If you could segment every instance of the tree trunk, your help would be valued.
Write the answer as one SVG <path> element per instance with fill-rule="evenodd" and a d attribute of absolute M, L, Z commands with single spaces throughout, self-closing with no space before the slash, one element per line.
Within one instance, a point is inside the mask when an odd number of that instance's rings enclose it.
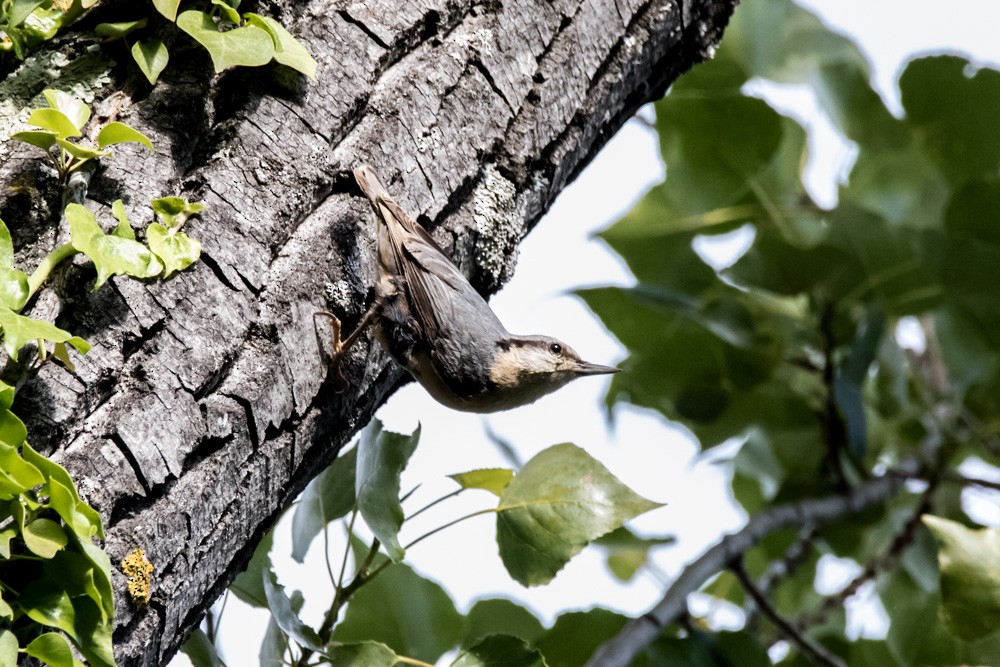
<path fill-rule="evenodd" d="M 123 576 L 116 572 L 116 653 L 121 665 L 156 665 L 169 659 L 209 606 L 247 562 L 256 544 L 282 511 L 405 378 L 376 345 L 360 345 L 345 364 L 349 390 L 339 394 L 327 380 L 328 328 L 312 318 L 319 309 L 336 312 L 349 331 L 363 311 L 374 271 L 372 214 L 352 183 L 351 168 L 371 162 L 399 203 L 427 226 L 481 291 L 492 294 L 511 274 L 518 243 L 563 188 L 640 105 L 659 96 L 678 74 L 709 54 L 732 10 L 733 0 L 488 0 L 282 1 L 266 8 L 304 42 L 320 63 L 315 82 L 275 68 L 238 69 L 213 78 L 206 53 L 179 40 L 160 83 L 152 90 L 130 69 L 109 67 L 85 46 L 87 36 L 70 32 L 36 55 L 43 63 L 59 50 L 71 56 L 55 81 L 21 72 L 6 76 L 6 93 L 24 104 L 46 86 L 94 93 L 98 113 L 129 123 L 154 140 L 156 154 L 127 145 L 102 162 L 91 183 L 87 204 L 107 224 L 111 201 L 122 197 L 133 221 L 148 219 L 148 199 L 178 193 L 209 206 L 184 229 L 204 245 L 201 262 L 164 283 L 117 279 L 92 294 L 93 269 L 77 261 L 39 298 L 34 311 L 58 313 L 57 324 L 94 344 L 74 374 L 50 363 L 20 391 L 14 411 L 27 419 L 31 441 L 68 468 L 85 496 L 104 516 L 112 563 L 138 545 L 156 566 L 152 601 L 143 609 L 127 601 Z M 33 267 L 59 238 L 59 186 L 36 152 L 8 144 L 0 171 L 0 214 L 12 229 L 21 265 Z M 124 61 L 124 50 L 109 44 L 108 52 Z"/>

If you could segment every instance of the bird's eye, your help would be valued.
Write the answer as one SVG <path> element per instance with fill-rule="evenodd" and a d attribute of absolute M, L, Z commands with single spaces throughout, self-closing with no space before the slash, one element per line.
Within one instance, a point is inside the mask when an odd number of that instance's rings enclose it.
<path fill-rule="evenodd" d="M 563 351 L 563 347 L 558 343 L 552 343 L 550 346 L 550 350 L 553 354 L 557 355 L 561 355 Z"/>

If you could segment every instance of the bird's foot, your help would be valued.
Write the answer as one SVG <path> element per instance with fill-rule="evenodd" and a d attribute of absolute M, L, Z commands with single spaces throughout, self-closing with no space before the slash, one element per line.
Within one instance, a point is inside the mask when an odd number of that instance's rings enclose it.
<path fill-rule="evenodd" d="M 347 384 L 346 380 L 343 375 L 341 367 L 341 362 L 346 350 L 346 348 L 341 338 L 341 334 L 342 326 L 340 321 L 333 313 L 326 311 L 319 311 L 314 314 L 314 319 L 320 317 L 325 317 L 329 319 L 332 333 L 332 342 L 330 363 L 330 367 L 338 393 L 343 392 Z"/>

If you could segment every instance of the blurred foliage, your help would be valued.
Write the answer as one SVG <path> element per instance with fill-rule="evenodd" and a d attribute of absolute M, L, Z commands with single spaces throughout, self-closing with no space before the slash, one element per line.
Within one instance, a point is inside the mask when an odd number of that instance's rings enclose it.
<path fill-rule="evenodd" d="M 631 212 L 600 235 L 628 264 L 638 284 L 583 290 L 582 298 L 629 350 L 607 396 L 608 408 L 622 402 L 650 408 L 687 427 L 705 450 L 729 441 L 739 446 L 732 463 L 732 491 L 737 502 L 751 515 L 776 504 L 842 491 L 906 459 L 920 461 L 922 482 L 880 507 L 820 530 L 797 548 L 805 554 L 778 576 L 795 540 L 794 532 L 772 534 L 744 556 L 777 611 L 850 665 L 995 664 L 1000 651 L 996 531 L 975 530 L 960 501 L 962 488 L 973 483 L 957 470 L 967 460 L 995 474 L 1000 458 L 1000 367 L 1000 125 L 1000 71 L 978 69 L 958 56 L 923 57 L 907 64 L 899 80 L 903 115 L 894 115 L 871 85 L 868 65 L 855 45 L 788 0 L 746 3 L 738 9 L 714 60 L 685 74 L 656 106 L 656 127 L 668 176 L 642 198 Z M 856 153 L 831 209 L 816 204 L 802 178 L 809 151 L 805 128 L 751 93 L 761 84 L 808 90 Z M 847 636 L 843 600 L 870 579 L 889 621 L 886 639 L 856 640 Z M 822 554 L 853 559 L 862 572 L 844 592 L 825 599 L 816 590 Z M 748 607 L 747 627 L 764 647 L 773 644 L 782 634 Z M 726 573 L 705 591 L 743 607 L 744 590 Z M 902 318 L 924 338 L 914 349 L 903 349 L 896 334 Z M 704 245 L 720 247 L 728 236 L 728 247 L 749 246 L 724 266 Z M 794 641 L 782 664 L 806 664 Z M 941 543 L 940 552 L 920 521 L 924 513 Z"/>

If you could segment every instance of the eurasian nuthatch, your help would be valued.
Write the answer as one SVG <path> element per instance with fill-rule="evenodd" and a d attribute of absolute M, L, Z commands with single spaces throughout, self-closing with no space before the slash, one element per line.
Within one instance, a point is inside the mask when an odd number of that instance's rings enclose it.
<path fill-rule="evenodd" d="M 388 194 L 369 165 L 354 169 L 355 178 L 379 220 L 377 245 L 378 275 L 374 301 L 350 336 L 340 341 L 340 321 L 330 313 L 317 313 L 331 318 L 334 332 L 333 365 L 372 323 L 376 337 L 397 363 L 404 367 L 438 402 L 457 410 L 473 412 L 495 412 L 527 404 L 581 376 L 615 373 L 617 368 L 584 362 L 571 347 L 553 338 L 539 335 L 520 336 L 508 332 L 488 305 L 423 227 L 407 215 Z"/>

